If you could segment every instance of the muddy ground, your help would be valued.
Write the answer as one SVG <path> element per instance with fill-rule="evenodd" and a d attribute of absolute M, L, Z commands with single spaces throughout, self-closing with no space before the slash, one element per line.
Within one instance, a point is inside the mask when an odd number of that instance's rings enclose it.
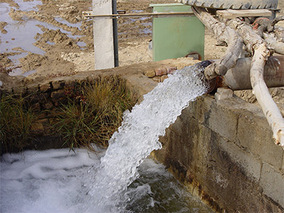
<path fill-rule="evenodd" d="M 20 59 L 20 66 L 23 72 L 27 72 L 33 70 L 37 72 L 29 76 L 29 78 L 44 77 L 48 78 L 51 77 L 69 75 L 81 71 L 92 70 L 94 65 L 92 21 L 84 20 L 82 16 L 82 11 L 87 11 L 91 9 L 91 0 L 54 0 L 48 1 L 42 0 L 42 4 L 37 6 L 38 10 L 24 11 L 17 5 L 18 0 L 1 0 L 2 3 L 8 3 L 11 7 L 9 14 L 12 19 L 24 24 L 26 19 L 33 19 L 59 27 L 62 30 L 50 29 L 42 25 L 38 25 L 42 32 L 36 35 L 34 45 L 45 51 L 45 54 L 39 54 L 28 52 L 28 55 Z M 152 17 L 136 18 L 130 18 L 118 18 L 118 25 L 119 53 L 119 63 L 121 66 L 135 63 L 151 61 L 152 57 L 149 47 L 149 42 L 152 36 Z M 152 3 L 174 3 L 174 0 L 141 0 L 139 1 L 129 0 L 118 1 L 118 10 L 124 10 L 128 13 L 150 12 L 153 10 L 148 5 Z M 205 58 L 220 58 L 227 48 L 224 47 L 215 47 L 215 41 L 207 31 L 206 33 Z M 19 47 L 13 51 L 1 53 L 0 58 L 1 66 L 7 68 L 19 65 L 13 63 L 8 57 L 25 51 Z M 7 33 L 6 27 L 8 22 L 0 22 L 0 30 L 3 34 Z M 72 38 L 62 31 L 63 30 L 70 32 L 72 35 L 81 37 L 76 39 Z M 67 21 L 67 25 L 59 21 L 54 17 L 59 17 Z M 81 23 L 80 27 L 69 26 L 75 23 Z M 78 45 L 79 42 L 86 44 L 83 48 Z"/>
<path fill-rule="evenodd" d="M 37 34 L 35 38 L 36 42 L 32 44 L 46 52 L 43 54 L 39 54 L 28 52 L 28 55 L 20 59 L 20 64 L 13 63 L 8 57 L 18 54 L 25 51 L 21 47 L 15 48 L 9 52 L 1 51 L 0 60 L 2 67 L 8 68 L 20 66 L 23 72 L 27 72 L 33 70 L 37 71 L 28 78 L 43 77 L 49 78 L 51 77 L 69 75 L 81 71 L 92 70 L 94 66 L 92 21 L 83 19 L 82 12 L 87 11 L 91 9 L 91 0 L 42 0 L 42 4 L 36 6 L 37 10 L 22 11 L 16 0 L 1 0 L 1 3 L 7 3 L 11 8 L 9 12 L 9 16 L 20 24 L 25 24 L 26 19 L 32 19 L 61 28 L 56 30 L 48 28 L 40 24 L 36 26 L 43 32 Z M 122 18 L 118 19 L 119 57 L 120 66 L 126 65 L 134 63 L 152 61 L 151 53 L 148 47 L 151 38 L 152 26 L 152 20 L 150 17 L 141 19 L 137 18 Z M 118 10 L 124 10 L 128 13 L 143 12 L 151 12 L 149 4 L 153 2 L 158 3 L 172 2 L 174 1 L 164 0 L 153 1 L 144 0 L 140 1 L 118 1 Z M 7 34 L 6 30 L 7 22 L 0 22 L 0 30 L 2 34 Z M 70 32 L 76 39 L 71 37 L 66 33 L 62 32 L 62 30 Z M 59 17 L 68 22 L 57 21 Z M 79 43 L 85 43 L 82 48 Z M 77 23 L 80 27 L 74 26 Z"/>
<path fill-rule="evenodd" d="M 9 41 L 0 40 L 0 69 L 6 71 L 14 67 L 20 67 L 21 71 L 29 74 L 27 78 L 43 78 L 47 79 L 53 77 L 71 75 L 81 71 L 93 70 L 94 65 L 92 21 L 83 19 L 82 12 L 91 10 L 91 0 L 0 0 L 0 3 L 5 3 L 10 6 L 9 16 L 20 25 L 25 23 L 29 20 L 35 20 L 41 22 L 36 26 L 41 30 L 36 35 L 34 45 L 42 50 L 44 54 L 33 53 L 23 49 L 21 46 L 16 47 L 11 51 L 4 51 L 1 47 L 4 43 L 12 42 L 13 38 Z M 120 66 L 128 65 L 135 63 L 151 61 L 152 57 L 149 47 L 149 42 L 152 36 L 152 18 L 135 18 L 118 18 L 118 25 L 119 53 L 119 62 Z M 174 0 L 117 0 L 118 10 L 124 10 L 128 13 L 151 12 L 152 10 L 148 5 L 152 3 L 174 3 Z M 205 59 L 212 59 L 221 58 L 224 54 L 227 47 L 221 46 L 216 46 L 216 40 L 207 29 L 205 32 Z M 245 92 L 235 92 L 241 97 L 250 102 L 256 102 L 255 98 L 250 91 Z M 28 10 L 22 9 L 21 4 L 25 2 L 31 4 L 35 2 L 41 2 L 34 9 Z M 0 20 L 0 30 L 2 35 L 7 34 L 9 30 L 7 22 Z M 26 56 L 19 59 L 19 64 L 15 64 L 9 57 L 25 52 Z M 283 93 L 282 89 L 272 91 L 276 98 Z M 279 8 L 284 9 L 284 0 L 279 1 Z M 44 24 L 57 27 L 57 29 L 52 29 Z M 284 15 L 283 9 L 278 15 Z M 283 21 L 280 25 L 284 26 Z M 281 95 L 280 102 L 283 99 Z"/>

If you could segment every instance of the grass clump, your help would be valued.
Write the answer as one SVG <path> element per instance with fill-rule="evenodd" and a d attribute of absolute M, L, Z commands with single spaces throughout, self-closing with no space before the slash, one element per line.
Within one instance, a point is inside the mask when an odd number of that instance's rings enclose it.
<path fill-rule="evenodd" d="M 0 110 L 0 137 L 2 150 L 0 152 L 10 152 L 16 150 L 22 150 L 30 142 L 31 138 L 30 130 L 32 124 L 36 119 L 36 115 L 31 108 L 31 107 L 26 104 L 26 98 L 21 96 L 17 97 L 11 95 L 3 94 L 1 95 Z"/>
<path fill-rule="evenodd" d="M 58 147 L 68 147 L 72 149 L 79 147 L 88 147 L 92 149 L 92 143 L 105 147 L 108 146 L 108 140 L 121 124 L 123 117 L 123 111 L 131 109 L 137 101 L 136 96 L 126 87 L 126 81 L 117 76 L 110 76 L 108 77 L 101 77 L 92 82 L 77 83 L 72 86 L 65 86 L 63 91 L 54 91 L 42 92 L 38 91 L 34 94 L 24 95 L 14 95 L 3 93 L 0 94 L 1 101 L 0 104 L 0 139 L 1 141 L 0 154 L 8 152 L 17 152 L 26 149 L 42 149 Z M 53 99 L 52 92 L 65 94 L 59 99 Z"/>
<path fill-rule="evenodd" d="M 115 132 L 122 122 L 123 112 L 126 110 L 130 110 L 137 101 L 136 96 L 127 88 L 125 80 L 123 80 L 115 75 L 110 77 L 100 78 L 96 80 L 94 84 L 80 85 L 75 92 L 69 92 L 68 102 L 62 106 L 60 112 L 56 117 L 54 126 L 58 134 L 62 136 L 65 142 L 72 149 L 78 147 L 86 146 L 92 148 L 91 144 L 94 143 L 101 146 L 106 147 L 111 136 Z"/>

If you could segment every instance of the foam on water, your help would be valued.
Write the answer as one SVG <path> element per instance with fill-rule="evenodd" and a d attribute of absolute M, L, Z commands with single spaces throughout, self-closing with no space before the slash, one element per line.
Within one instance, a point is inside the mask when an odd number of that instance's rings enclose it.
<path fill-rule="evenodd" d="M 160 136 L 164 135 L 167 127 L 174 122 L 184 108 L 197 97 L 205 93 L 206 87 L 203 82 L 198 76 L 202 70 L 199 64 L 191 67 L 186 67 L 176 72 L 162 83 L 158 84 L 158 86 L 149 93 L 144 96 L 144 100 L 138 105 L 134 106 L 131 112 L 125 112 L 123 122 L 116 133 L 115 132 L 109 142 L 109 146 L 104 157 L 101 160 L 101 166 L 99 171 L 90 186 L 91 190 L 89 192 L 94 198 L 94 203 L 102 208 L 100 212 L 114 212 L 119 210 L 115 206 L 118 200 L 119 193 L 124 191 L 131 182 L 137 178 L 137 168 L 140 164 L 153 150 L 160 149 L 161 145 L 158 140 Z"/>
<path fill-rule="evenodd" d="M 164 165 L 156 166 L 147 160 L 144 168 L 140 166 L 140 170 L 146 170 L 144 182 L 139 179 L 135 181 L 139 176 L 138 167 L 153 150 L 161 148 L 159 137 L 165 134 L 165 129 L 174 122 L 188 104 L 206 91 L 206 86 L 198 76 L 203 69 L 199 64 L 191 67 L 186 67 L 172 75 L 148 94 L 144 96 L 144 100 L 133 108 L 131 112 L 126 112 L 121 126 L 109 141 L 109 146 L 105 154 L 101 152 L 91 153 L 83 149 L 76 150 L 76 154 L 67 150 L 27 151 L 20 154 L 5 155 L 1 158 L 0 165 L 1 170 L 0 177 L 0 199 L 1 213 L 48 213 L 52 212 L 63 213 L 75 213 L 142 212 L 146 209 L 150 212 L 191 212 L 183 202 L 184 192 L 168 178 L 169 174 L 165 172 Z M 155 186 L 160 191 L 169 191 L 158 199 L 154 198 L 154 190 Z"/>
<path fill-rule="evenodd" d="M 82 191 L 82 181 L 86 168 L 99 164 L 99 158 L 95 153 L 90 153 L 83 149 L 76 150 L 76 154 L 65 149 L 60 150 L 36 151 L 27 151 L 20 154 L 4 155 L 0 163 L 1 169 L 0 205 L 2 213 L 49 213 L 53 212 L 60 213 L 77 213 L 86 205 L 85 196 Z"/>
<path fill-rule="evenodd" d="M 103 153 L 90 153 L 83 149 L 75 149 L 76 153 L 70 152 L 66 149 L 59 150 L 37 151 L 26 151 L 20 154 L 4 155 L 0 162 L 1 173 L 0 174 L 0 213 L 76 213 L 80 212 L 85 213 L 101 213 L 96 205 L 90 202 L 91 197 L 85 194 L 86 189 L 85 178 L 89 175 L 88 170 L 98 167 L 100 163 L 99 159 Z M 120 201 L 120 205 L 126 210 L 123 212 L 146 212 L 150 213 L 163 212 L 210 212 L 198 199 L 194 198 L 176 181 L 172 175 L 168 173 L 163 165 L 157 163 L 150 159 L 146 159 L 139 168 L 140 177 L 131 184 Z M 191 211 L 197 209 L 201 211 Z"/>

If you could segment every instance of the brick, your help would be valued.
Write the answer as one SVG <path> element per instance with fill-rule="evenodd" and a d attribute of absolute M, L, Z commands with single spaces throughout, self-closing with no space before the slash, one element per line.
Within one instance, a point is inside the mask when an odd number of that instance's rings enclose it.
<path fill-rule="evenodd" d="M 40 133 L 44 131 L 44 127 L 42 123 L 40 122 L 36 122 L 32 124 L 31 127 L 31 131 L 34 133 Z"/>
<path fill-rule="evenodd" d="M 161 82 L 162 82 L 169 77 L 167 75 L 163 75 L 162 77 L 161 75 Z"/>
<path fill-rule="evenodd" d="M 274 144 L 272 137 L 272 132 L 265 118 L 256 116 L 252 113 L 247 113 L 241 115 L 239 119 L 238 126 L 238 131 L 237 135 L 240 145 L 259 158 L 263 161 L 272 165 L 276 168 L 280 169 L 282 165 L 282 158 L 283 152 L 282 148 Z"/>
<path fill-rule="evenodd" d="M 263 193 L 275 201 L 283 207 L 284 207 L 284 195 L 283 197 L 284 191 L 284 177 L 280 172 L 279 170 L 276 170 L 271 166 L 265 163 L 264 162 L 262 169 L 260 183 L 260 185 L 263 189 Z"/>
<path fill-rule="evenodd" d="M 40 87 L 40 91 L 45 92 L 51 89 L 51 85 L 48 83 L 49 84 L 45 84 L 38 86 Z"/>
<path fill-rule="evenodd" d="M 61 100 L 61 99 L 66 97 L 65 92 L 64 94 L 64 90 L 57 90 L 59 91 L 55 91 L 51 93 L 51 98 L 57 100 Z"/>
<path fill-rule="evenodd" d="M 153 77 L 155 78 L 151 78 L 156 82 L 161 82 L 161 77 L 157 76 Z"/>
<path fill-rule="evenodd" d="M 204 123 L 210 113 L 210 108 L 214 100 L 211 96 L 207 96 L 206 95 L 199 97 L 194 101 L 189 103 L 189 108 L 188 106 L 185 110 L 187 114 L 188 117 L 191 116 L 197 119 L 200 123 Z"/>
<path fill-rule="evenodd" d="M 52 85 L 53 89 L 55 89 L 55 90 L 63 88 L 65 84 L 65 81 L 55 81 L 51 83 L 53 84 Z"/>
<path fill-rule="evenodd" d="M 155 71 L 155 75 L 158 76 L 166 75 L 167 73 L 167 68 L 165 67 L 158 67 L 160 68 L 156 68 Z"/>
<path fill-rule="evenodd" d="M 167 74 L 173 74 L 177 69 L 177 67 L 167 67 L 166 70 L 167 70 Z"/>
<path fill-rule="evenodd" d="M 215 99 L 218 100 L 216 101 L 225 99 L 229 98 L 232 98 L 233 96 L 233 91 L 231 89 L 225 88 L 218 88 L 217 91 L 216 95 L 215 93 Z"/>
<path fill-rule="evenodd" d="M 251 154 L 246 152 L 239 147 L 235 144 L 231 142 L 223 141 L 225 140 L 220 140 L 220 146 L 229 154 L 233 161 L 234 161 L 245 171 L 246 175 L 246 176 L 251 177 L 257 181 L 261 180 L 260 179 L 261 168 L 262 164 L 261 161 Z"/>
<path fill-rule="evenodd" d="M 238 118 L 238 114 L 234 113 L 234 111 L 219 105 L 213 103 L 211 106 L 210 112 L 208 112 L 207 116 L 205 119 L 205 124 L 207 124 L 209 128 L 219 134 L 223 137 L 233 142 L 236 138 L 237 128 Z"/>
<path fill-rule="evenodd" d="M 156 74 L 154 70 L 148 70 L 144 72 L 144 76 L 145 75 L 150 78 L 156 77 L 155 76 Z"/>

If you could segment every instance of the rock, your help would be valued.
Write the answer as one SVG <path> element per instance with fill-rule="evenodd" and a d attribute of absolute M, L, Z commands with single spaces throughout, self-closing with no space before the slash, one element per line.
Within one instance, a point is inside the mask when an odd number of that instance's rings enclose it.
<path fill-rule="evenodd" d="M 40 133 L 44 132 L 44 127 L 42 123 L 43 122 L 36 122 L 32 124 L 31 127 L 31 131 L 34 133 Z"/>
<path fill-rule="evenodd" d="M 152 78 L 156 76 L 156 74 L 154 70 L 148 70 L 146 71 L 145 71 L 144 75 L 145 75 L 150 78 Z"/>
<path fill-rule="evenodd" d="M 162 82 L 169 77 L 166 75 L 164 75 L 160 77 L 161 82 Z"/>
<path fill-rule="evenodd" d="M 51 88 L 50 84 L 42 84 L 44 85 L 40 85 L 40 91 L 45 92 L 48 90 L 52 89 Z"/>
<path fill-rule="evenodd" d="M 160 76 L 168 74 L 167 73 L 167 68 L 165 67 L 158 67 L 160 68 L 156 68 L 155 71 L 156 76 Z"/>
<path fill-rule="evenodd" d="M 53 81 L 52 84 L 53 89 L 55 90 L 60 89 L 64 87 L 65 83 L 64 81 Z"/>
<path fill-rule="evenodd" d="M 161 77 L 157 76 L 156 76 L 152 78 L 155 82 L 161 82 Z"/>
<path fill-rule="evenodd" d="M 223 100 L 228 98 L 232 98 L 234 93 L 233 92 L 231 89 L 227 88 L 218 88 L 217 91 L 216 95 L 215 93 L 215 98 L 218 102 L 218 100 Z"/>
<path fill-rule="evenodd" d="M 59 91 L 55 91 L 51 93 L 51 98 L 55 100 L 53 101 L 58 101 L 62 99 L 66 98 L 66 96 L 64 90 L 57 90 Z"/>
<path fill-rule="evenodd" d="M 177 69 L 177 67 L 167 67 L 167 74 L 173 74 Z"/>

